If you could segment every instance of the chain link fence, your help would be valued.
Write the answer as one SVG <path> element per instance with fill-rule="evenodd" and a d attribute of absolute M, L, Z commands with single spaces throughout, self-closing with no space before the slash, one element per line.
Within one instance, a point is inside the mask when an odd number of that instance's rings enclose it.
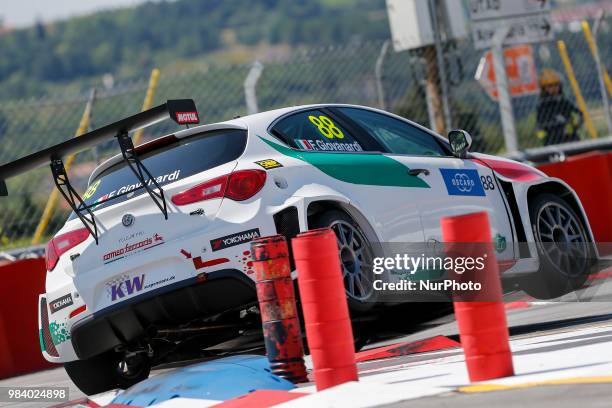
<path fill-rule="evenodd" d="M 272 61 L 266 61 L 254 89 L 259 111 L 287 106 L 312 103 L 349 103 L 383 108 L 434 129 L 431 106 L 428 102 L 427 81 L 431 78 L 430 51 L 393 52 L 388 43 L 372 42 L 297 51 Z M 86 92 L 82 95 L 58 95 L 39 100 L 5 101 L 0 104 L 0 163 L 5 163 L 72 137 L 78 125 L 88 97 Z M 498 105 L 475 78 L 485 52 L 474 50 L 469 41 L 444 44 L 444 59 L 450 92 L 449 101 L 453 128 L 463 128 L 472 134 L 475 142 L 474 150 L 495 154 L 505 154 L 505 149 Z M 155 105 L 172 98 L 193 98 L 206 124 L 247 114 L 244 83 L 252 64 L 234 66 L 203 66 L 200 70 L 188 73 L 162 72 L 155 96 Z M 49 169 L 44 168 L 8 181 L 9 196 L 0 198 L 0 250 L 29 246 L 46 202 L 53 187 Z M 597 136 L 609 136 L 595 62 L 582 30 L 567 30 L 556 33 L 556 39 L 565 43 L 575 76 Z M 99 89 L 92 109 L 91 128 L 99 127 L 140 111 L 147 86 L 147 77 L 117 83 L 110 89 Z M 545 140 L 538 137 L 537 112 L 539 92 L 536 88 L 534 93 L 512 99 L 520 149 L 541 146 Z M 564 95 L 571 101 L 577 100 L 555 42 L 531 46 L 537 72 L 527 72 L 528 76 L 537 74 L 546 68 L 553 68 L 562 78 Z M 81 154 L 70 171 L 71 181 L 79 191 L 84 191 L 89 174 L 100 161 L 119 152 L 114 142 Z M 612 39 L 609 19 L 603 21 L 596 36 L 602 62 L 612 69 Z M 53 215 L 45 231 L 45 238 L 53 235 L 65 221 L 69 208 L 63 201 Z M 145 130 L 143 142 L 177 128 L 170 120 Z M 582 126 L 577 133 L 581 139 L 593 137 Z"/>

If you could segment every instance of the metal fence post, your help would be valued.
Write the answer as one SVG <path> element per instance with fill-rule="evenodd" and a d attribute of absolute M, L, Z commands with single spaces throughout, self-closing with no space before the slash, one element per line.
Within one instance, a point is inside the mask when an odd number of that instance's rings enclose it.
<path fill-rule="evenodd" d="M 244 88 L 246 105 L 248 114 L 253 114 L 259 112 L 256 94 L 256 86 L 264 68 L 263 64 L 256 60 L 249 71 L 246 78 L 244 82 Z"/>
<path fill-rule="evenodd" d="M 386 39 L 383 43 L 375 65 L 375 73 L 378 102 L 379 107 L 384 110 L 386 109 L 384 90 L 382 80 L 382 73 L 384 61 L 390 44 L 390 40 Z"/>
<path fill-rule="evenodd" d="M 508 88 L 508 83 L 503 52 L 503 44 L 509 31 L 509 27 L 503 27 L 498 29 L 493 38 L 492 47 L 493 66 L 495 75 L 502 126 L 506 149 L 508 154 L 516 153 L 518 149 L 517 135 L 514 118 L 512 103 Z"/>
<path fill-rule="evenodd" d="M 588 22 L 585 20 L 582 21 L 582 26 L 584 33 L 592 54 L 594 58 L 597 70 L 600 89 L 608 130 L 608 134 L 612 135 L 612 112 L 610 112 L 610 107 L 605 82 L 605 69 L 602 64 L 597 43 L 595 40 L 596 31 L 599 25 L 599 22 L 604 15 L 600 14 L 595 23 L 593 32 L 592 34 Z"/>
<path fill-rule="evenodd" d="M 59 198 L 59 192 L 54 186 L 53 189 L 46 204 L 30 244 L 35 245 L 39 243 L 54 212 Z M 87 102 L 78 127 L 75 133 L 75 137 L 78 137 L 87 132 L 90 120 L 92 109 L 96 96 L 96 88 L 92 88 L 89 98 Z M 67 157 L 64 162 L 64 166 L 67 172 L 71 167 L 76 157 L 74 154 Z"/>

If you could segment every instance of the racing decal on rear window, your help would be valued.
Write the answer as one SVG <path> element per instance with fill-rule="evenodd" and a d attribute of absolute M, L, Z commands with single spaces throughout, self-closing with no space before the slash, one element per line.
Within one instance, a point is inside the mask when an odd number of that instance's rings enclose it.
<path fill-rule="evenodd" d="M 156 233 L 152 236 L 140 241 L 133 244 L 126 243 L 125 246 L 111 251 L 103 255 L 104 265 L 126 257 L 137 253 L 146 250 L 153 248 L 164 243 L 163 237 Z"/>
<path fill-rule="evenodd" d="M 333 142 L 327 142 L 322 140 L 302 139 L 296 139 L 295 142 L 300 148 L 305 150 L 324 151 L 333 151 L 356 152 L 360 152 L 364 150 L 358 142 L 347 143 Z"/>
<path fill-rule="evenodd" d="M 255 164 L 257 164 L 266 170 L 281 167 L 283 167 L 282 164 L 277 161 L 273 159 L 264 159 L 266 160 L 256 161 Z"/>
<path fill-rule="evenodd" d="M 314 124 L 322 135 L 329 139 L 337 138 L 342 139 L 344 138 L 344 134 L 340 128 L 336 126 L 332 120 L 328 117 L 324 115 L 317 116 L 309 115 L 308 118 L 312 124 Z"/>
<path fill-rule="evenodd" d="M 73 305 L 73 301 L 72 296 L 69 292 L 69 294 L 63 296 L 57 299 L 53 300 L 49 302 L 49 306 L 51 313 L 52 314 L 56 312 L 69 306 Z"/>
<path fill-rule="evenodd" d="M 485 192 L 478 173 L 477 170 L 471 169 L 440 169 L 443 178 L 449 195 L 470 196 L 485 196 Z"/>
<path fill-rule="evenodd" d="M 260 233 L 258 228 L 245 231 L 214 239 L 210 241 L 212 251 L 220 250 L 248 242 L 260 237 Z"/>
<path fill-rule="evenodd" d="M 198 114 L 197 112 L 176 112 L 176 117 L 177 121 L 179 124 L 192 123 L 199 123 L 199 119 Z"/>

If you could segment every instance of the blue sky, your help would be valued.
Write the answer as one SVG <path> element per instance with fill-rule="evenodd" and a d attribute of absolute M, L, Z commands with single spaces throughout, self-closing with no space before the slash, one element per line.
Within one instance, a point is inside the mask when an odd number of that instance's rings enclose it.
<path fill-rule="evenodd" d="M 98 10 L 128 6 L 144 2 L 146 0 L 0 0 L 0 15 L 5 25 L 9 26 L 18 27 L 30 25 L 38 18 L 46 22 L 62 19 L 77 15 L 87 14 Z"/>

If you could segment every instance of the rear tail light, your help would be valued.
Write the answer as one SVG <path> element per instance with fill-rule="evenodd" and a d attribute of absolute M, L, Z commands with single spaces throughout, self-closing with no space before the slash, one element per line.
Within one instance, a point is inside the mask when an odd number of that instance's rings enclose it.
<path fill-rule="evenodd" d="M 86 240 L 89 235 L 89 231 L 85 228 L 66 233 L 55 237 L 47 244 L 46 253 L 46 265 L 48 271 L 52 271 L 55 267 L 61 255 L 82 242 Z"/>
<path fill-rule="evenodd" d="M 210 199 L 226 197 L 236 201 L 243 201 L 249 199 L 259 192 L 265 183 L 266 177 L 265 171 L 252 169 L 254 170 L 242 170 L 207 181 L 191 188 L 172 197 L 172 202 L 177 205 L 185 205 Z"/>

